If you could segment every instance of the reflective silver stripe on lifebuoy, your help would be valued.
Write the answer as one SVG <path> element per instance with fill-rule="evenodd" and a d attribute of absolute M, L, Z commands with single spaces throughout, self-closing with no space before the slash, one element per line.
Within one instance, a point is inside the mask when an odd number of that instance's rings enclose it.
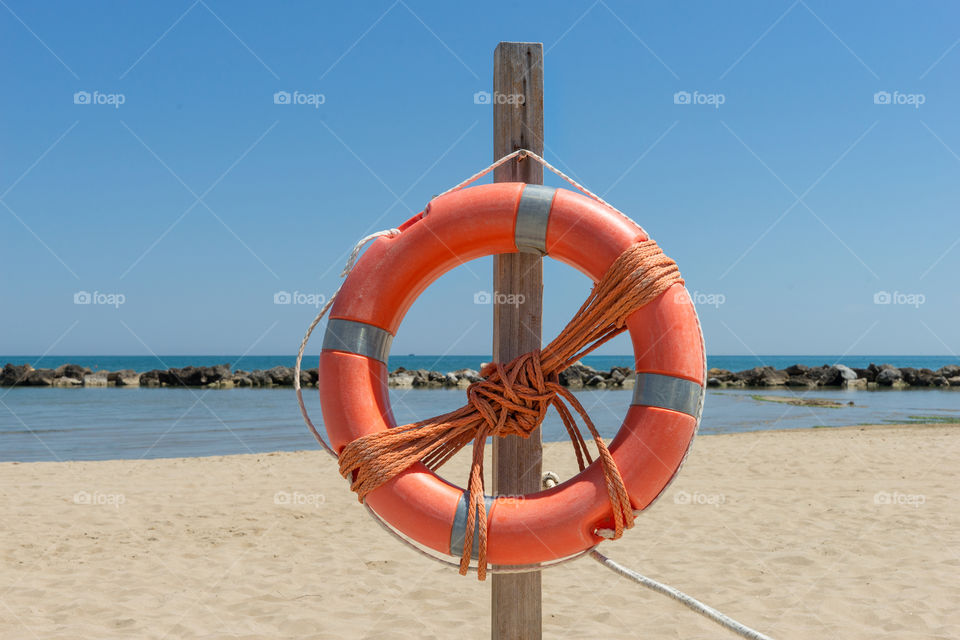
<path fill-rule="evenodd" d="M 546 241 L 547 227 L 554 196 L 556 192 L 555 188 L 538 185 L 525 185 L 518 205 L 515 229 L 515 245 L 520 252 L 546 254 Z"/>
<path fill-rule="evenodd" d="M 461 557 L 463 552 L 464 543 L 468 512 L 468 491 L 464 491 L 459 499 L 456 510 L 451 531 L 450 542 L 450 553 L 452 556 Z M 479 529 L 475 524 L 472 549 L 472 558 L 477 560 L 479 545 Z M 488 523 L 491 507 L 495 500 L 494 496 L 484 496 L 485 509 L 488 516 Z"/>
<path fill-rule="evenodd" d="M 697 409 L 703 389 L 701 385 L 685 379 L 677 377 L 651 373 L 637 373 L 632 404 L 670 409 L 696 417 Z"/>
<path fill-rule="evenodd" d="M 332 350 L 348 352 L 369 357 L 387 364 L 393 337 L 388 331 L 370 324 L 345 319 L 331 318 L 328 322 L 322 346 L 323 350 Z"/>

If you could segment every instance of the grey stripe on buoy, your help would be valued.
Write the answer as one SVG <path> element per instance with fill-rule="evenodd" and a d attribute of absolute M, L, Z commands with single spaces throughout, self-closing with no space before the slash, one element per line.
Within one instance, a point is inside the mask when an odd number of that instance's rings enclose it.
<path fill-rule="evenodd" d="M 648 406 L 669 409 L 690 415 L 695 417 L 701 396 L 703 392 L 703 387 L 697 383 L 677 377 L 651 373 L 637 373 L 633 396 L 632 405 Z"/>
<path fill-rule="evenodd" d="M 468 501 L 469 491 L 463 491 L 457 505 L 450 537 L 450 553 L 452 556 L 461 557 L 463 553 L 465 534 L 468 512 Z M 478 559 L 479 537 L 479 528 L 475 526 L 472 549 L 472 559 Z M 491 507 L 495 500 L 494 497 L 485 495 L 484 500 L 486 513 L 489 517 Z"/>
<path fill-rule="evenodd" d="M 538 185 L 525 185 L 518 205 L 515 229 L 515 245 L 520 252 L 546 254 L 546 241 L 547 227 L 554 196 L 556 192 L 555 188 Z"/>
<path fill-rule="evenodd" d="M 342 351 L 365 356 L 386 363 L 388 358 L 393 337 L 388 331 L 370 324 L 344 319 L 332 318 L 328 322 L 322 346 L 324 350 Z"/>

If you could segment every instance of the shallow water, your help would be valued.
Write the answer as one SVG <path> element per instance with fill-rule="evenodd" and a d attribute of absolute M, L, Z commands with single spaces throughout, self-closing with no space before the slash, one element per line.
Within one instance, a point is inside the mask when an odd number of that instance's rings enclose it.
<path fill-rule="evenodd" d="M 303 424 L 292 389 L 245 389 L 217 390 L 170 388 L 94 389 L 0 388 L 0 461 L 18 461 L 125 459 L 198 456 L 310 449 L 318 446 Z M 910 421 L 912 416 L 960 417 L 960 391 L 923 389 L 896 391 L 817 391 L 809 393 L 808 398 L 830 398 L 855 404 L 838 409 L 794 406 L 754 400 L 753 395 L 801 396 L 802 392 L 751 390 L 709 390 L 707 394 L 701 433 L 724 433 L 760 430 L 840 426 L 873 423 Z M 400 424 L 450 411 L 465 402 L 463 390 L 393 390 L 390 394 L 395 417 Z M 576 392 L 604 436 L 614 436 L 631 399 L 631 391 L 618 390 Z M 544 440 L 566 440 L 566 432 L 553 411 L 544 423 Z M 322 423 L 319 402 L 311 392 L 307 402 L 317 426 Z"/>

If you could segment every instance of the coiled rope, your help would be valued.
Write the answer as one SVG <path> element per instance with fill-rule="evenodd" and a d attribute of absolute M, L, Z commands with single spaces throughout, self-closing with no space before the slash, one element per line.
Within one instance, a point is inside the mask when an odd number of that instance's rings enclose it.
<path fill-rule="evenodd" d="M 622 566 L 592 548 L 574 556 L 543 565 L 488 568 L 486 561 L 486 512 L 483 499 L 483 450 L 487 436 L 515 435 L 526 438 L 541 423 L 551 405 L 558 411 L 571 439 L 581 472 L 593 461 L 570 407 L 580 415 L 593 437 L 601 461 L 614 516 L 614 530 L 603 530 L 603 537 L 615 539 L 632 526 L 635 515 L 616 463 L 582 405 L 558 381 L 558 373 L 626 329 L 625 320 L 631 313 L 655 299 L 675 283 L 682 283 L 678 268 L 651 239 L 634 244 L 619 256 L 563 331 L 541 351 L 526 353 L 507 364 L 490 363 L 479 373 L 485 379 L 468 387 L 468 405 L 448 414 L 363 437 L 347 445 L 339 456 L 325 441 L 310 418 L 303 399 L 301 384 L 302 361 L 310 336 L 331 307 L 339 290 L 327 300 L 307 329 L 298 351 L 294 374 L 294 385 L 301 413 L 312 434 L 328 454 L 339 459 L 341 475 L 353 479 L 351 486 L 378 524 L 419 553 L 447 565 L 458 566 L 427 553 L 396 532 L 365 504 L 364 496 L 418 460 L 435 470 L 473 440 L 474 449 L 469 482 L 470 505 L 459 572 L 464 576 L 470 568 L 474 527 L 479 529 L 477 576 L 483 581 L 487 572 L 510 573 L 533 571 L 568 562 L 587 554 L 609 569 L 648 588 L 668 596 L 749 640 L 772 640 L 683 593 Z M 464 188 L 511 159 L 531 157 L 587 195 L 621 215 L 626 216 L 530 150 L 521 149 L 503 157 L 442 195 Z M 364 245 L 378 238 L 400 235 L 395 227 L 366 236 L 355 245 L 341 274 L 344 279 L 352 270 Z"/>

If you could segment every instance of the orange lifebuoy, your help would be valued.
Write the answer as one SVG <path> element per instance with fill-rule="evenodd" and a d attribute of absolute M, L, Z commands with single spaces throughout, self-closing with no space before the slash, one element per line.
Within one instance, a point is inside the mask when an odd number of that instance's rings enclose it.
<path fill-rule="evenodd" d="M 606 206 L 571 191 L 518 183 L 500 183 L 461 189 L 434 199 L 423 213 L 407 221 L 396 236 L 377 239 L 363 255 L 345 281 L 331 309 L 320 361 L 320 392 L 325 426 L 333 449 L 337 452 L 361 436 L 396 427 L 387 392 L 387 361 L 391 341 L 411 304 L 430 283 L 456 265 L 481 256 L 532 250 L 555 258 L 598 280 L 625 249 L 648 238 L 639 226 Z M 699 423 L 705 379 L 705 356 L 700 326 L 692 303 L 682 284 L 676 284 L 663 295 L 631 314 L 626 322 L 634 348 L 636 378 L 633 400 L 619 431 L 609 447 L 635 510 L 647 508 L 671 481 L 689 449 Z M 550 489 L 515 500 L 488 500 L 487 559 L 492 565 L 520 565 L 547 562 L 584 551 L 601 541 L 597 531 L 610 525 L 612 511 L 600 464 L 595 462 L 578 475 Z M 365 501 L 386 522 L 415 541 L 444 554 L 461 555 L 467 511 L 464 491 L 417 463 L 371 492 Z"/>

